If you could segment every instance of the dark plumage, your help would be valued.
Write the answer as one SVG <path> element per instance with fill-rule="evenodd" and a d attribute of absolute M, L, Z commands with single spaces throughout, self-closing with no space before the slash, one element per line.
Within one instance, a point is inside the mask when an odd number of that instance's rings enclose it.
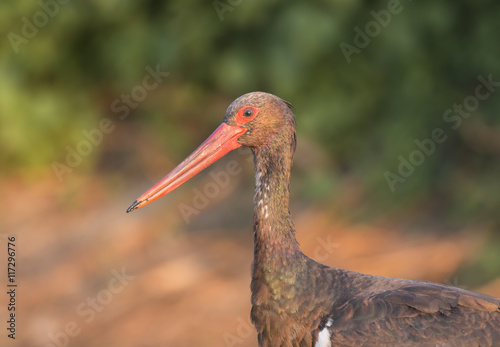
<path fill-rule="evenodd" d="M 252 307 L 251 316 L 258 333 L 259 345 L 265 347 L 294 346 L 500 346 L 500 299 L 452 287 L 430 283 L 373 276 L 325 266 L 314 261 L 302 253 L 296 240 L 288 206 L 290 174 L 296 142 L 295 121 L 289 104 L 274 95 L 259 92 L 242 95 L 229 106 L 222 125 L 190 156 L 167 176 L 132 204 L 128 211 L 141 207 L 176 188 L 195 174 L 231 150 L 240 146 L 250 147 L 254 155 L 256 182 L 254 202 L 254 260 L 252 268 Z"/>

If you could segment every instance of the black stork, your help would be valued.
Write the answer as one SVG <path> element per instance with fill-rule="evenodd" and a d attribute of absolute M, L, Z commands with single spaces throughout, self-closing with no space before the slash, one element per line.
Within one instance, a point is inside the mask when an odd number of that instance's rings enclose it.
<path fill-rule="evenodd" d="M 254 203 L 254 259 L 252 267 L 252 304 L 251 317 L 258 334 L 259 345 L 264 347 L 307 346 L 315 347 L 342 346 L 500 346 L 500 299 L 449 286 L 419 281 L 381 277 L 325 266 L 314 261 L 300 251 L 289 210 L 289 181 L 296 141 L 295 120 L 289 103 L 271 94 L 254 91 L 237 98 L 228 108 L 222 123 L 206 141 L 171 172 L 140 197 L 128 208 L 127 212 L 137 209 L 172 191 L 230 151 L 242 146 L 250 148 L 253 153 L 256 176 Z"/>

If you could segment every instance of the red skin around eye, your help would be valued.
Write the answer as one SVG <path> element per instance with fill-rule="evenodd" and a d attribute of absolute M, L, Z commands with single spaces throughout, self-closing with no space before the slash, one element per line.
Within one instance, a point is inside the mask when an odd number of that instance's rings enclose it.
<path fill-rule="evenodd" d="M 257 115 L 260 109 L 260 108 L 255 107 L 251 106 L 247 106 L 240 108 L 240 109 L 236 115 L 235 120 L 238 125 L 243 125 L 253 120 Z M 246 117 L 242 114 L 248 109 L 252 109 L 254 114 L 250 117 Z"/>

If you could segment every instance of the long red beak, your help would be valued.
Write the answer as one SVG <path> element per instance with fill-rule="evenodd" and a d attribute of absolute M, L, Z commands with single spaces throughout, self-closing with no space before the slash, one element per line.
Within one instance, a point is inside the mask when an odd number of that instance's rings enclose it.
<path fill-rule="evenodd" d="M 200 146 L 173 170 L 151 188 L 142 195 L 127 209 L 127 213 L 142 207 L 172 191 L 181 185 L 229 152 L 241 146 L 237 141 L 239 137 L 245 133 L 247 129 L 222 123 Z"/>

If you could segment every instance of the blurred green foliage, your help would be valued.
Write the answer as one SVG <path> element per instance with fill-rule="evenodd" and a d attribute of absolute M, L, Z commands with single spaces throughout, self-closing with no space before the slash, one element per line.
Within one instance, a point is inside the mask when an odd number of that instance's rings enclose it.
<path fill-rule="evenodd" d="M 75 146 L 82 138 L 82 130 L 96 128 L 101 118 L 110 117 L 118 127 L 121 121 L 111 108 L 112 102 L 142 83 L 147 67 L 159 66 L 171 75 L 122 121 L 144 125 L 169 148 L 175 146 L 185 154 L 197 144 L 196 132 L 206 134 L 219 122 L 228 103 L 242 93 L 259 90 L 273 93 L 295 104 L 299 138 L 308 137 L 323 147 L 329 162 L 314 170 L 305 186 L 311 191 L 334 196 L 343 177 L 354 174 L 376 208 L 398 207 L 413 201 L 428 201 L 452 221 L 464 217 L 498 225 L 500 150 L 500 91 L 493 92 L 456 130 L 442 118 L 445 111 L 474 93 L 480 75 L 500 82 L 500 47 L 498 43 L 500 3 L 491 0 L 442 2 L 400 1 L 402 10 L 391 18 L 359 53 L 353 54 L 349 64 L 340 47 L 342 42 L 353 45 L 357 26 L 362 32 L 377 12 L 388 9 L 388 1 L 335 0 L 310 2 L 277 0 L 267 1 L 124 1 L 68 1 L 64 5 L 55 0 L 19 1 L 0 4 L 0 26 L 3 37 L 0 53 L 0 163 L 6 171 L 48 166 L 55 161 L 64 162 L 65 146 Z M 398 175 L 399 156 L 406 158 L 417 148 L 414 141 L 429 138 L 435 128 L 444 128 L 448 138 L 392 192 L 383 174 L 389 171 Z M 43 10 L 41 3 L 50 9 L 47 24 L 37 28 L 37 34 L 25 42 L 12 45 L 9 32 L 23 37 L 24 17 L 34 25 L 36 13 Z M 92 170 L 100 154 L 96 150 L 78 170 Z"/>

